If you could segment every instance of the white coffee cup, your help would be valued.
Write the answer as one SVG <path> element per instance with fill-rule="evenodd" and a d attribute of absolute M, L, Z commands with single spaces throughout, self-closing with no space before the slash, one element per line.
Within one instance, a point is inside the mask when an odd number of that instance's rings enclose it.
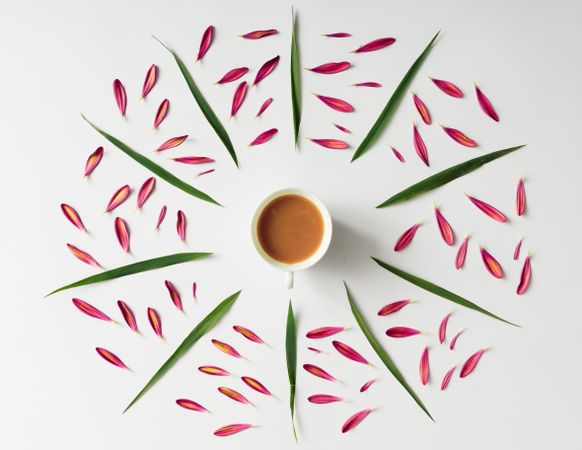
<path fill-rule="evenodd" d="M 253 215 L 251 225 L 251 234 L 253 243 L 257 251 L 262 258 L 274 267 L 285 272 L 285 284 L 290 290 L 293 286 L 294 272 L 308 268 L 314 265 L 324 256 L 328 249 L 332 238 L 332 220 L 328 210 L 324 204 L 314 195 L 308 192 L 298 189 L 284 189 L 275 192 L 264 199 L 257 207 Z M 271 257 L 263 248 L 260 242 L 258 234 L 258 222 L 261 215 L 266 206 L 270 204 L 274 199 L 288 195 L 297 195 L 305 198 L 315 205 L 320 213 L 323 220 L 323 234 L 320 245 L 317 249 L 311 256 L 304 260 L 296 263 L 288 264 L 277 260 Z"/>

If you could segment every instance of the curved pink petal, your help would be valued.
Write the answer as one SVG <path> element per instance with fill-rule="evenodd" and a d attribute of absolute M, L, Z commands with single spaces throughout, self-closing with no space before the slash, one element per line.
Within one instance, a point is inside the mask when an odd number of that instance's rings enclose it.
<path fill-rule="evenodd" d="M 409 245 L 416 233 L 420 225 L 419 222 L 406 230 L 397 240 L 394 246 L 394 251 L 398 252 L 400 251 Z"/>

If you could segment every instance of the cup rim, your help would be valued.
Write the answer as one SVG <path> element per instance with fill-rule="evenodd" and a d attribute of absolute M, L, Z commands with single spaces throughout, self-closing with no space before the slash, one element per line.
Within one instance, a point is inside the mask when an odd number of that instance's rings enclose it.
<path fill-rule="evenodd" d="M 316 196 L 312 193 L 308 191 L 296 188 L 288 188 L 275 191 L 262 200 L 254 211 L 251 223 L 251 235 L 254 246 L 258 253 L 266 262 L 279 269 L 289 272 L 293 272 L 311 267 L 315 264 L 324 256 L 328 249 L 331 242 L 332 234 L 332 223 L 331 216 L 325 204 Z M 298 195 L 303 197 L 315 204 L 323 218 L 324 226 L 324 231 L 321 243 L 315 253 L 305 260 L 291 264 L 284 263 L 275 259 L 268 255 L 262 247 L 259 239 L 257 230 L 258 220 L 265 207 L 272 201 L 284 195 Z"/>

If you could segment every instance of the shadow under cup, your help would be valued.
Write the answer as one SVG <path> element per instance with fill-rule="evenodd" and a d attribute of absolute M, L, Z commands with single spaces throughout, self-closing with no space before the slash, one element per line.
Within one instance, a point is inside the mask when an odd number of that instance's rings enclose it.
<path fill-rule="evenodd" d="M 329 247 L 332 236 L 332 221 L 328 209 L 317 197 L 310 193 L 299 189 L 285 189 L 273 193 L 263 200 L 254 212 L 251 225 L 251 232 L 253 243 L 257 251 L 265 261 L 286 273 L 285 283 L 288 289 L 293 287 L 293 272 L 311 267 L 319 261 L 325 254 Z M 309 250 L 301 259 L 293 259 L 301 256 L 301 246 Z M 275 242 L 274 246 L 270 248 L 271 242 Z M 314 239 L 319 241 L 318 246 Z M 284 253 L 288 251 L 289 255 Z"/>

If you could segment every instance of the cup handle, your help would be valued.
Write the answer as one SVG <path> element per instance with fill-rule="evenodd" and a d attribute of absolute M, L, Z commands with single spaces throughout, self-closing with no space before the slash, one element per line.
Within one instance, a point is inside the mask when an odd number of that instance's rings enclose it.
<path fill-rule="evenodd" d="M 293 287 L 294 276 L 294 272 L 290 271 L 285 273 L 285 285 L 287 289 L 292 289 Z"/>

